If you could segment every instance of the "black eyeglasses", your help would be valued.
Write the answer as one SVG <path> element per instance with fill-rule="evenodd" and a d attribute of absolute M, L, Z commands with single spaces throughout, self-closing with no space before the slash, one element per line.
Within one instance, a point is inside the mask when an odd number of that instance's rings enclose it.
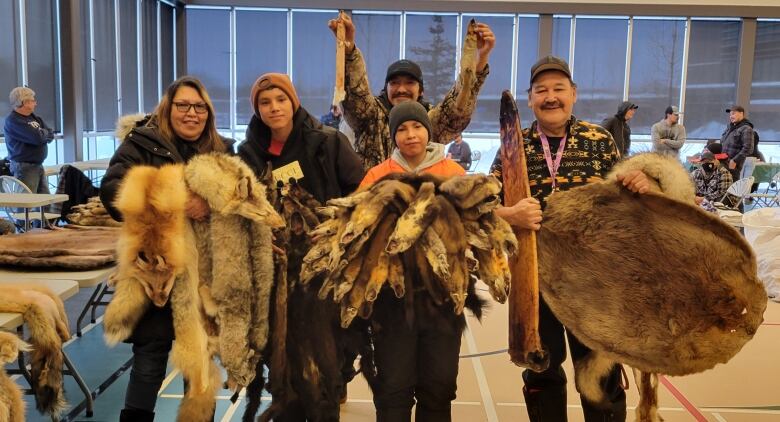
<path fill-rule="evenodd" d="M 194 108 L 196 114 L 204 114 L 208 113 L 208 106 L 203 103 L 196 104 L 192 104 L 180 102 L 174 102 L 173 104 L 179 112 L 184 113 L 188 113 L 191 108 Z"/>

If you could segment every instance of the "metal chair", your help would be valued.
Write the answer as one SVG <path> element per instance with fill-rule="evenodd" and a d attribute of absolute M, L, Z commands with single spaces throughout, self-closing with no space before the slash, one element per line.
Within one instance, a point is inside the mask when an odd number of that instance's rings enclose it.
<path fill-rule="evenodd" d="M 32 191 L 20 180 L 11 176 L 0 176 L 0 192 L 7 193 L 32 193 Z M 5 206 L 4 210 L 9 219 L 15 224 L 20 231 L 24 231 L 25 223 L 25 213 Z M 44 213 L 45 221 L 41 223 L 50 227 L 52 223 L 60 218 L 60 214 L 56 213 Z M 36 220 L 40 220 L 40 213 L 30 213 L 29 218 L 31 221 Z"/>
<path fill-rule="evenodd" d="M 750 196 L 755 202 L 755 206 L 765 207 L 780 206 L 780 173 L 776 173 L 772 178 L 764 193 L 751 193 Z"/>
<path fill-rule="evenodd" d="M 471 156 L 472 161 L 468 168 L 465 170 L 468 172 L 474 172 L 476 169 L 477 165 L 481 158 L 481 152 L 479 151 L 472 151 Z"/>
<path fill-rule="evenodd" d="M 738 180 L 731 185 L 719 202 L 715 202 L 714 205 L 716 208 L 730 210 L 738 210 L 747 196 L 749 198 L 752 184 L 754 180 L 752 176 Z M 727 206 L 725 203 L 728 198 L 729 203 Z"/>

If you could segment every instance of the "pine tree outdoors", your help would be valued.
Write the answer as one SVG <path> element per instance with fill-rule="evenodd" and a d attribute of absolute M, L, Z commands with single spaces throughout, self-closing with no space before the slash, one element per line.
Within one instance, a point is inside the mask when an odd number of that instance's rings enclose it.
<path fill-rule="evenodd" d="M 409 48 L 414 56 L 409 58 L 419 64 L 423 72 L 424 86 L 424 98 L 433 104 L 438 103 L 451 87 L 454 81 L 455 74 L 456 46 L 444 37 L 445 27 L 442 16 L 431 16 L 432 23 L 428 30 L 432 36 L 429 46 L 416 46 Z"/>

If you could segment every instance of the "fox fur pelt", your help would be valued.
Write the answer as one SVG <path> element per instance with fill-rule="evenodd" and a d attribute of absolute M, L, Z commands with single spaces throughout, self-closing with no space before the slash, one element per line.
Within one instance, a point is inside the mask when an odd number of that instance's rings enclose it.
<path fill-rule="evenodd" d="M 176 341 L 173 347 L 173 361 L 191 384 L 179 409 L 178 420 L 187 422 L 211 420 L 215 403 L 215 392 L 221 384 L 212 356 L 217 355 L 227 370 L 229 386 L 236 389 L 251 383 L 267 339 L 270 290 L 273 282 L 273 266 L 270 228 L 284 223 L 265 198 L 265 187 L 257 182 L 250 170 L 236 158 L 221 154 L 196 156 L 186 165 L 170 165 L 159 168 L 140 166 L 132 168 L 124 179 L 116 203 L 124 218 L 118 253 L 119 268 L 114 278 L 116 292 L 104 319 L 106 340 L 111 344 L 127 339 L 151 302 L 156 306 L 164 306 L 170 297 Z M 203 197 L 211 207 L 211 219 L 202 223 L 188 221 L 184 212 L 190 190 Z"/>
<path fill-rule="evenodd" d="M 210 356 L 198 292 L 199 278 L 197 264 L 198 255 L 193 231 L 185 216 L 187 189 L 183 176 L 183 166 L 170 165 L 159 168 L 143 166 L 134 167 L 127 173 L 115 204 L 122 213 L 124 221 L 118 245 L 118 269 L 113 278 L 115 293 L 105 312 L 104 324 L 106 342 L 112 345 L 129 337 L 150 304 L 161 307 L 170 299 L 176 340 L 172 349 L 172 361 L 190 385 L 180 405 L 177 420 L 183 422 L 210 421 L 215 407 L 215 393 L 220 384 L 218 371 Z"/>
<path fill-rule="evenodd" d="M 9 378 L 4 369 L 5 364 L 15 361 L 19 353 L 31 350 L 31 346 L 20 339 L 15 335 L 10 333 L 0 331 L 0 422 L 23 422 L 25 419 L 25 407 L 22 398 L 22 393 L 18 385 Z"/>
<path fill-rule="evenodd" d="M 33 346 L 30 363 L 31 367 L 32 389 L 35 394 L 36 407 L 38 411 L 58 418 L 67 405 L 64 396 L 62 371 L 63 359 L 61 347 L 63 342 L 70 338 L 68 323 L 63 304 L 59 297 L 46 287 L 26 283 L 24 284 L 0 284 L 0 312 L 21 313 L 30 333 L 29 341 Z"/>
<path fill-rule="evenodd" d="M 594 352 L 575 366 L 577 388 L 581 394 L 594 403 L 604 403 L 599 382 L 617 361 L 647 373 L 638 380 L 644 391 L 652 391 L 652 397 L 643 397 L 637 412 L 638 420 L 659 421 L 655 407 L 656 374 L 683 375 L 704 371 L 729 360 L 752 338 L 761 322 L 766 305 L 766 295 L 756 275 L 756 262 L 752 250 L 738 232 L 720 220 L 695 206 L 690 179 L 678 161 L 653 154 L 641 154 L 618 164 L 605 181 L 554 194 L 549 199 L 539 237 L 540 287 L 546 302 L 557 317 L 574 335 Z M 641 195 L 632 193 L 616 182 L 615 174 L 634 169 L 642 170 L 653 180 L 651 192 Z"/>

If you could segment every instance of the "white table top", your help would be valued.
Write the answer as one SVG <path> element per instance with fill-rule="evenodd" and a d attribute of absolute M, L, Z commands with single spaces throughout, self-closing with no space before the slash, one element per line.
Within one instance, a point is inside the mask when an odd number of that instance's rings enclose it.
<path fill-rule="evenodd" d="M 44 194 L 22 193 L 0 193 L 0 206 L 7 207 L 34 208 L 67 201 L 69 198 L 67 194 Z"/>
<path fill-rule="evenodd" d="M 30 269 L 14 269 L 0 268 L 0 283 L 5 282 L 13 282 L 19 280 L 28 280 L 32 279 L 39 280 L 64 279 L 77 281 L 79 288 L 93 287 L 106 280 L 116 269 L 115 264 L 99 269 L 83 271 L 50 271 Z"/>
<path fill-rule="evenodd" d="M 67 164 L 79 169 L 83 171 L 92 170 L 104 170 L 108 169 L 110 158 L 100 159 L 90 160 L 68 163 L 63 163 L 44 167 L 44 171 L 47 176 L 52 175 L 59 173 L 61 167 Z"/>
<path fill-rule="evenodd" d="M 78 292 L 79 288 L 77 282 L 73 280 L 61 279 L 51 279 L 47 280 L 37 279 L 17 279 L 12 283 L 32 283 L 45 286 L 52 290 L 56 294 L 64 301 L 73 296 Z M 13 330 L 22 325 L 24 322 L 21 314 L 17 313 L 0 313 L 0 328 L 8 330 Z M 0 280 L 0 285 L 4 284 L 9 284 L 12 282 Z"/>

